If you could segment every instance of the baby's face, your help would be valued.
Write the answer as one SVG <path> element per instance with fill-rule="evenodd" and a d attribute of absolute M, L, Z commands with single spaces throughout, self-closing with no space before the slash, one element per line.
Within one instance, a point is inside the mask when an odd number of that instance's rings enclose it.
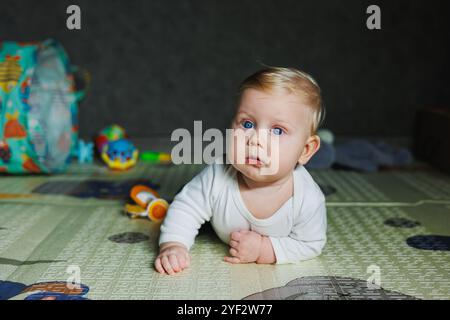
<path fill-rule="evenodd" d="M 284 92 L 270 93 L 253 89 L 246 89 L 243 93 L 235 116 L 232 125 L 234 135 L 228 151 L 229 159 L 235 168 L 251 180 L 262 182 L 272 182 L 284 177 L 292 172 L 299 161 L 308 139 L 311 135 L 312 115 L 310 108 L 305 105 L 301 98 L 296 95 Z"/>

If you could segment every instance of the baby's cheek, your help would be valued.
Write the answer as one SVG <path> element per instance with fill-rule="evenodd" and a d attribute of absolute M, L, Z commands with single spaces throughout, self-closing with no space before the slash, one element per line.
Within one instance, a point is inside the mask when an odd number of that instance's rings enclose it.
<path fill-rule="evenodd" d="M 241 133 L 237 133 L 232 136 L 230 141 L 228 145 L 229 160 L 233 163 L 239 163 L 241 164 L 245 162 L 246 150 L 246 136 Z"/>
<path fill-rule="evenodd" d="M 261 175 L 265 175 L 275 177 L 282 177 L 289 173 L 294 168 L 297 161 L 296 159 L 288 154 L 284 154 L 280 151 L 280 155 L 271 157 L 271 161 L 269 166 L 265 168 L 261 168 Z"/>
<path fill-rule="evenodd" d="M 295 139 L 284 139 L 286 140 L 280 142 L 279 146 L 280 162 L 283 163 L 293 163 L 297 162 L 300 157 L 302 148 L 301 142 L 299 142 Z"/>

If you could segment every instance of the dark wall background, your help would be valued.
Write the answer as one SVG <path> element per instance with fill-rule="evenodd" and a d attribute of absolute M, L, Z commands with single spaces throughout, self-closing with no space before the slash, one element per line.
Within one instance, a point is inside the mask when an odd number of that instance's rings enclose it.
<path fill-rule="evenodd" d="M 87 68 L 92 73 L 92 86 L 88 97 L 82 104 L 80 114 L 80 128 L 82 136 L 88 137 L 110 123 L 122 124 L 133 137 L 168 136 L 176 127 L 193 128 L 193 120 L 204 120 L 204 127 L 226 128 L 232 115 L 235 92 L 240 81 L 261 67 L 261 63 L 269 65 L 298 67 L 312 74 L 321 85 L 327 109 L 326 126 L 339 135 L 352 135 L 386 137 L 408 137 L 411 133 L 415 111 L 427 105 L 450 105 L 449 75 L 450 43 L 450 6 L 448 1 L 367 1 L 355 0 L 337 1 L 261 0 L 219 1 L 215 0 L 165 1 L 130 0 L 126 1 L 97 0 L 81 1 L 38 1 L 2 0 L 0 4 L 0 39 L 5 40 L 35 40 L 54 37 L 63 43 L 74 64 Z M 66 29 L 66 9 L 69 4 L 78 4 L 82 11 L 82 31 L 70 31 Z M 382 30 L 372 31 L 366 29 L 366 7 L 371 4 L 380 5 L 382 12 Z"/>

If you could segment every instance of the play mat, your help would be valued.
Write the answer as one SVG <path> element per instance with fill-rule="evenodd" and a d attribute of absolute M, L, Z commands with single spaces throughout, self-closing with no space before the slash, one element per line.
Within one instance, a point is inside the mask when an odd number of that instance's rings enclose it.
<path fill-rule="evenodd" d="M 130 219 L 122 212 L 130 189 L 134 184 L 143 183 L 152 186 L 165 198 L 170 201 L 179 189 L 203 168 L 198 165 L 160 165 L 141 163 L 128 172 L 112 172 L 100 164 L 85 165 L 73 164 L 65 174 L 50 176 L 0 176 L 0 299 L 255 299 L 450 299 L 450 177 L 431 170 L 411 170 L 362 173 L 334 170 L 310 171 L 326 195 L 328 211 L 328 242 L 321 256 L 302 263 L 286 265 L 227 264 L 222 260 L 228 249 L 214 234 L 208 224 L 202 228 L 193 248 L 191 268 L 171 277 L 158 274 L 153 268 L 153 261 L 157 253 L 158 225 L 147 219 Z"/>

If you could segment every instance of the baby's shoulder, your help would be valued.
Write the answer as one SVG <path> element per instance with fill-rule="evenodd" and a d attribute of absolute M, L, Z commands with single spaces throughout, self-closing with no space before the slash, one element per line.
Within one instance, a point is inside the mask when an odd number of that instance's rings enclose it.
<path fill-rule="evenodd" d="M 298 183 L 300 187 L 302 196 L 304 200 L 309 201 L 319 202 L 325 201 L 325 197 L 321 189 L 311 175 L 304 166 L 300 166 L 295 169 L 294 173 Z"/>

